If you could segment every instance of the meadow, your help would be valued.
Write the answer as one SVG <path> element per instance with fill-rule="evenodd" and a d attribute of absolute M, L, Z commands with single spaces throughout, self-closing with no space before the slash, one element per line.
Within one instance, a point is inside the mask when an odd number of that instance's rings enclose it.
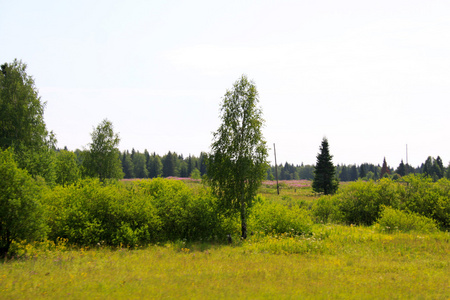
<path fill-rule="evenodd" d="M 2 261 L 0 265 L 0 299 L 74 299 L 97 298 L 120 299 L 159 299 L 163 298 L 200 299 L 229 299 L 233 298 L 268 299 L 450 299 L 450 233 L 445 230 L 402 229 L 386 230 L 379 221 L 371 225 L 354 225 L 336 221 L 324 222 L 314 213 L 319 197 L 313 193 L 307 181 L 297 182 L 282 182 L 279 196 L 272 182 L 264 182 L 255 203 L 254 220 L 249 224 L 254 233 L 244 242 L 234 233 L 231 245 L 219 240 L 206 240 L 169 239 L 152 243 L 132 246 L 95 244 L 87 246 L 73 244 L 64 239 L 31 243 L 21 242 L 15 244 L 17 256 Z M 307 220 L 303 222 L 289 222 L 292 218 L 291 211 Z M 189 181 L 186 186 L 194 190 L 198 188 L 199 182 Z M 282 221 L 274 223 L 268 216 Z M 270 213 L 263 207 L 272 207 Z M 310 211 L 311 216 L 301 215 Z"/>

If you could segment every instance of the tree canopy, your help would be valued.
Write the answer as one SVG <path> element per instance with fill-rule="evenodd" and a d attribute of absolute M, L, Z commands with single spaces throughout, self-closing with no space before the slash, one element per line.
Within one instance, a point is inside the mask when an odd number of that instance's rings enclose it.
<path fill-rule="evenodd" d="M 86 157 L 84 158 L 83 165 L 86 173 L 91 176 L 97 177 L 102 181 L 109 178 L 116 179 L 120 179 L 124 177 L 124 175 L 120 158 L 120 152 L 118 148 L 120 140 L 119 135 L 114 132 L 112 123 L 105 118 L 94 130 L 91 134 L 92 141 L 89 145 L 89 150 L 85 153 Z"/>
<path fill-rule="evenodd" d="M 268 150 L 261 131 L 264 121 L 262 117 L 262 111 L 258 106 L 259 99 L 255 84 L 244 75 L 235 82 L 232 89 L 226 92 L 221 103 L 221 117 L 222 123 L 218 130 L 214 133 L 214 137 L 207 163 L 207 179 L 213 191 L 218 197 L 222 210 L 232 213 L 240 212 L 242 232 L 242 237 L 247 238 L 247 211 L 250 206 L 258 188 L 265 177 L 268 166 L 267 161 Z"/>
<path fill-rule="evenodd" d="M 26 240 L 31 241 L 45 237 L 47 229 L 44 219 L 44 208 L 40 202 L 41 191 L 42 191 L 41 185 L 30 176 L 27 171 L 19 168 L 14 160 L 11 150 L 0 150 L 0 241 L 0 256 L 5 255 L 8 251 L 13 240 Z"/>
<path fill-rule="evenodd" d="M 26 73 L 26 69 L 27 65 L 16 59 L 11 63 L 5 63 L 1 65 L 0 80 L 0 148 L 4 150 L 10 147 L 14 149 L 15 159 L 20 168 L 25 168 L 30 174 L 34 176 L 38 175 L 43 177 L 49 182 L 53 182 L 55 178 L 54 171 L 53 149 L 56 142 L 54 135 L 47 131 L 43 116 L 45 105 L 40 98 L 33 78 Z"/>

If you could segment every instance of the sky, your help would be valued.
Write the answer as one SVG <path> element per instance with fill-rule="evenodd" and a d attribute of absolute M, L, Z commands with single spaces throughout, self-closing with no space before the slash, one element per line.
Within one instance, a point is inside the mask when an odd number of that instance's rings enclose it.
<path fill-rule="evenodd" d="M 163 155 L 170 151 L 188 156 L 210 151 L 213 135 L 220 125 L 220 106 L 223 96 L 243 74 L 255 82 L 265 122 L 263 134 L 270 149 L 269 161 L 274 162 L 273 147 L 275 143 L 278 163 L 315 164 L 322 138 L 327 137 L 334 164 L 382 164 L 384 157 L 391 167 L 397 167 L 402 160 L 416 167 L 424 162 L 428 156 L 441 157 L 446 167 L 450 161 L 450 103 L 450 1 L 381 0 L 377 1 L 300 1 L 197 1 L 139 1 L 135 0 L 119 1 L 50 1 L 0 0 L 0 63 L 11 62 L 16 58 L 27 64 L 27 73 L 33 77 L 41 99 L 46 105 L 44 118 L 48 129 L 54 131 L 60 148 L 67 146 L 70 150 L 87 148 L 94 128 L 105 118 L 111 121 L 121 140 L 120 151 L 133 149 Z"/>

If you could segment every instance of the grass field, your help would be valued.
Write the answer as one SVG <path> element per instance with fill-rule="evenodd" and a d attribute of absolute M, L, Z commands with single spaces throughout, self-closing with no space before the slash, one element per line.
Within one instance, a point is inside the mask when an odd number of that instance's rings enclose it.
<path fill-rule="evenodd" d="M 188 245 L 179 242 L 133 250 L 100 248 L 92 249 L 37 251 L 29 258 L 3 262 L 0 267 L 0 298 L 7 299 L 65 298 L 70 299 L 104 298 L 120 299 L 163 298 L 203 299 L 244 298 L 258 299 L 262 298 L 285 299 L 293 298 L 390 299 L 448 299 L 450 294 L 450 236 L 447 232 L 430 235 L 404 234 L 379 234 L 367 227 L 317 226 L 315 236 L 307 238 L 283 236 L 273 237 L 251 236 L 248 241 L 227 245 L 192 244 Z"/>
<path fill-rule="evenodd" d="M 287 234 L 267 236 L 257 232 L 245 241 L 235 239 L 231 245 L 200 243 L 187 244 L 181 241 L 135 249 L 99 247 L 94 249 L 72 248 L 62 242 L 58 245 L 48 242 L 37 245 L 22 245 L 27 254 L 21 258 L 0 262 L 0 299 L 153 299 L 311 299 L 450 299 L 450 232 L 439 232 L 430 234 L 408 233 L 385 234 L 372 227 L 363 227 L 315 224 L 311 236 L 291 236 Z M 284 187 L 279 197 L 272 187 L 263 186 L 260 191 L 266 198 L 273 197 L 279 201 L 297 201 L 312 202 L 316 198 L 308 187 Z"/>

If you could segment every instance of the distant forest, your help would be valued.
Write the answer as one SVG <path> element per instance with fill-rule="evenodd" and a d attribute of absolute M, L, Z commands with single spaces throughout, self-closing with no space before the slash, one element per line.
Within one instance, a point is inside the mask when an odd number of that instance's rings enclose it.
<path fill-rule="evenodd" d="M 170 151 L 166 154 L 162 156 L 155 153 L 151 153 L 146 150 L 142 153 L 133 149 L 131 151 L 123 151 L 120 156 L 125 179 L 142 178 L 169 177 L 176 177 L 200 179 L 206 172 L 206 164 L 205 160 L 207 153 L 201 152 L 199 156 L 190 155 L 186 157 Z M 375 165 L 370 163 L 345 165 L 336 165 L 336 173 L 340 181 L 344 182 L 351 181 L 355 181 L 359 179 L 366 180 L 376 180 L 386 176 L 395 179 L 408 174 L 423 174 L 431 177 L 435 180 L 445 177 L 450 178 L 450 168 L 445 168 L 440 157 L 434 158 L 430 156 L 420 166 L 414 167 L 401 161 L 399 165 L 395 168 L 388 166 L 385 159 L 382 164 Z M 279 180 L 312 180 L 314 177 L 314 165 L 295 165 L 287 162 L 276 167 L 272 164 L 267 171 L 267 180 L 275 180 L 275 169 L 277 169 Z M 77 149 L 74 153 L 77 155 L 78 161 L 81 164 L 82 151 Z"/>

